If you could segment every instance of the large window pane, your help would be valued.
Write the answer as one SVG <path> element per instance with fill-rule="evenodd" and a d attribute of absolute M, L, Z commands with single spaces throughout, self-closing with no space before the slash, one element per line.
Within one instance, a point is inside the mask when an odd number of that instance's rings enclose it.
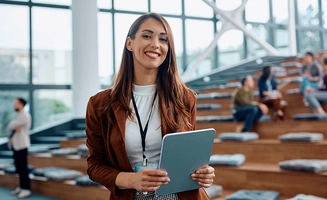
<path fill-rule="evenodd" d="M 52 4 L 67 5 L 71 5 L 72 1 L 73 0 L 33 0 L 31 1 L 37 3 Z"/>
<path fill-rule="evenodd" d="M 239 30 L 231 30 L 226 32 L 222 35 L 218 41 L 218 48 L 219 54 L 218 52 L 219 67 L 228 66 L 238 63 L 242 58 L 243 60 L 243 49 L 244 47 L 243 42 L 244 44 L 243 37 L 243 32 Z"/>
<path fill-rule="evenodd" d="M 132 0 L 115 0 L 114 5 L 115 9 L 118 10 L 124 10 L 135 11 L 144 12 L 148 12 L 148 0 L 136 0 L 138 1 Z"/>
<path fill-rule="evenodd" d="M 247 24 L 246 26 L 248 30 L 249 30 L 258 38 L 265 41 L 269 42 L 269 34 L 267 29 L 268 28 L 263 25 L 259 25 Z M 248 58 L 249 57 L 266 55 L 267 53 L 258 43 L 253 40 L 249 38 L 247 41 Z"/>
<path fill-rule="evenodd" d="M 195 0 L 189 1 L 191 0 L 185 0 L 185 14 L 189 16 L 206 17 L 213 17 L 213 9 L 208 5 L 204 2 L 200 0 Z"/>
<path fill-rule="evenodd" d="M 300 25 L 305 25 L 303 26 L 312 25 L 319 25 L 319 19 L 318 14 L 319 16 L 318 7 L 318 0 L 297 0 L 298 8 L 298 20 Z"/>
<path fill-rule="evenodd" d="M 171 14 L 180 15 L 182 12 L 181 0 L 167 0 L 163 1 L 153 0 L 151 2 L 151 12 L 156 12 L 162 14 Z"/>
<path fill-rule="evenodd" d="M 289 37 L 288 30 L 284 29 L 276 29 L 275 38 L 275 45 L 278 50 L 284 55 L 290 54 L 289 53 Z"/>
<path fill-rule="evenodd" d="M 0 4 L 0 83 L 28 83 L 29 71 L 29 32 L 28 7 L 19 6 L 15 6 Z"/>
<path fill-rule="evenodd" d="M 278 24 L 281 24 L 286 25 L 288 22 L 288 1 L 286 0 L 272 0 L 273 8 L 273 12 L 274 22 Z"/>
<path fill-rule="evenodd" d="M 0 90 L 0 137 L 10 136 L 9 135 L 9 134 L 6 130 L 6 128 L 9 122 L 12 120 L 16 113 L 14 110 L 14 104 L 15 100 L 17 97 L 21 97 L 27 99 L 29 102 L 28 97 L 28 93 L 27 91 L 23 91 L 17 90 L 18 91 L 12 90 Z M 27 112 L 29 107 L 29 105 L 28 104 L 25 106 L 26 110 Z"/>
<path fill-rule="evenodd" d="M 113 56 L 112 51 L 113 53 L 112 42 L 112 17 L 111 13 L 98 13 L 98 49 L 99 56 L 98 54 L 99 60 L 99 75 L 100 83 L 102 87 L 103 88 L 110 85 L 113 75 L 113 68 L 114 70 L 113 61 Z"/>
<path fill-rule="evenodd" d="M 97 0 L 97 4 L 98 8 L 111 9 L 112 7 L 112 1 L 110 0 Z"/>
<path fill-rule="evenodd" d="M 327 0 L 322 0 L 322 11 L 323 25 L 324 28 L 327 29 Z"/>
<path fill-rule="evenodd" d="M 187 19 L 186 22 L 186 39 L 187 61 L 187 67 L 189 67 L 193 65 L 195 61 L 195 60 L 208 46 L 211 42 L 212 42 L 214 33 L 213 26 L 213 22 L 209 21 L 199 20 L 191 20 Z M 212 55 L 208 58 L 202 61 L 202 62 L 199 67 L 197 71 L 198 75 L 204 74 L 210 72 L 213 67 L 213 59 L 214 53 L 212 53 Z"/>
<path fill-rule="evenodd" d="M 269 1 L 267 0 L 251 0 L 247 2 L 245 9 L 245 13 L 246 21 L 255 22 L 265 23 L 269 21 Z"/>
<path fill-rule="evenodd" d="M 182 24 L 182 20 L 178 18 L 170 18 L 166 17 L 165 19 L 167 20 L 171 27 L 173 33 L 175 48 L 177 62 L 178 68 L 180 75 L 183 71 L 183 41 Z"/>
<path fill-rule="evenodd" d="M 320 40 L 319 31 L 312 31 L 303 30 L 299 31 L 299 38 L 302 38 L 299 40 L 300 46 L 299 48 L 301 53 L 304 53 L 308 51 L 319 51 L 320 49 Z"/>
<path fill-rule="evenodd" d="M 71 117 L 72 111 L 72 92 L 69 90 L 36 90 L 33 95 L 34 103 L 34 126 L 37 127 L 56 121 Z"/>
<path fill-rule="evenodd" d="M 115 64 L 116 72 L 118 72 L 120 66 L 122 55 L 123 50 L 126 39 L 129 29 L 132 24 L 139 16 L 140 15 L 124 14 L 115 14 L 115 52 L 116 52 L 115 56 L 116 60 Z"/>
<path fill-rule="evenodd" d="M 57 9 L 33 7 L 32 13 L 33 25 L 33 83 L 40 84 L 70 84 L 72 80 L 72 33 L 71 10 Z"/>
<path fill-rule="evenodd" d="M 217 7 L 223 10 L 229 10 L 227 11 L 233 10 L 239 7 L 240 6 L 242 1 L 240 0 L 234 0 L 230 1 L 222 0 L 216 0 L 216 3 Z"/>

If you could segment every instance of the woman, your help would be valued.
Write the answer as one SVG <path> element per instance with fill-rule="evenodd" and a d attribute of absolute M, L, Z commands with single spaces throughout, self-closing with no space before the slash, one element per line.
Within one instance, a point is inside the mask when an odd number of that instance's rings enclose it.
<path fill-rule="evenodd" d="M 303 80 L 301 83 L 300 88 L 301 93 L 305 95 L 308 92 L 312 92 L 318 90 L 319 87 L 321 87 L 323 75 L 323 71 L 321 66 L 319 62 L 315 62 L 313 53 L 311 52 L 307 52 L 304 56 L 303 60 L 303 64 L 304 64 L 301 69 L 301 73 L 303 78 Z"/>
<path fill-rule="evenodd" d="M 174 45 L 171 28 L 165 19 L 154 12 L 140 16 L 131 26 L 126 39 L 120 68 L 112 88 L 101 92 L 90 98 L 87 109 L 86 120 L 87 145 L 89 149 L 88 164 L 88 174 L 91 179 L 107 187 L 111 191 L 110 200 L 122 199 L 126 200 L 131 199 L 208 199 L 206 193 L 201 189 L 163 196 L 155 197 L 154 193 L 160 186 L 169 183 L 169 174 L 155 167 L 159 160 L 162 138 L 165 134 L 196 129 L 196 99 L 194 93 L 186 87 L 178 75 Z M 190 176 L 203 187 L 211 187 L 215 175 L 212 167 L 206 166 L 198 170 Z M 151 168 L 137 170 L 148 161 Z"/>
<path fill-rule="evenodd" d="M 264 66 L 262 70 L 262 75 L 259 79 L 258 82 L 258 86 L 260 98 L 260 102 L 266 105 L 274 110 L 274 119 L 278 118 L 283 119 L 284 117 L 283 107 L 281 103 L 282 97 L 282 96 L 279 90 L 290 82 L 288 78 L 284 80 L 284 84 L 278 84 L 273 75 L 274 72 L 272 67 L 270 66 Z"/>
<path fill-rule="evenodd" d="M 314 113 L 322 114 L 326 114 L 320 103 L 327 103 L 327 57 L 324 57 L 322 61 L 322 65 L 324 69 L 323 85 L 319 89 L 319 91 L 309 91 L 305 94 L 305 98 L 313 112 Z"/>

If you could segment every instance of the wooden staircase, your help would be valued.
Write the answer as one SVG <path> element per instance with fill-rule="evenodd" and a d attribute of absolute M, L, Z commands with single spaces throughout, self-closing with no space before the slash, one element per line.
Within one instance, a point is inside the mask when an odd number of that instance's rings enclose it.
<path fill-rule="evenodd" d="M 294 114 L 311 113 L 310 108 L 304 106 L 303 100 L 303 96 L 299 94 L 287 94 L 286 90 L 299 88 L 299 83 L 293 83 L 284 88 L 283 98 L 288 102 L 285 112 L 286 116 L 284 121 L 272 121 L 256 123 L 252 131 L 259 133 L 259 140 L 251 142 L 223 142 L 218 139 L 215 140 L 212 152 L 212 154 L 244 154 L 246 158 L 245 163 L 239 167 L 216 166 L 215 169 L 216 176 L 215 183 L 223 186 L 224 190 L 231 191 L 236 191 L 241 189 L 260 190 L 274 190 L 279 192 L 283 199 L 293 197 L 299 194 L 309 194 L 325 198 L 327 198 L 327 172 L 321 173 L 298 172 L 281 170 L 278 164 L 281 161 L 296 159 L 327 159 L 327 121 L 293 121 Z M 323 133 L 325 140 L 321 142 L 313 143 L 283 143 L 278 140 L 278 136 L 285 134 L 290 132 L 314 132 Z M 197 100 L 197 104 L 221 104 L 222 109 L 214 110 L 198 110 L 197 116 L 216 115 L 232 115 L 232 111 L 230 107 L 231 102 L 231 98 Z M 241 122 L 202 122 L 197 124 L 197 129 L 211 128 L 215 128 L 217 132 L 217 137 L 224 132 L 235 132 L 237 126 L 243 126 Z M 226 89 L 221 88 L 217 88 L 198 92 L 202 94 L 214 92 L 223 93 L 228 93 L 234 90 L 230 88 Z M 297 69 L 295 66 L 287 68 L 287 70 Z M 260 75 L 259 71 L 254 74 Z M 323 105 L 325 110 L 327 105 Z"/>

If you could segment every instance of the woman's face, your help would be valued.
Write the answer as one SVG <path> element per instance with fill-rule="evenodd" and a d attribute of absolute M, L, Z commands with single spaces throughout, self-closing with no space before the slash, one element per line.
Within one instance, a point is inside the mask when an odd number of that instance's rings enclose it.
<path fill-rule="evenodd" d="M 168 43 L 167 34 L 165 30 L 163 25 L 158 21 L 152 18 L 149 18 L 144 21 L 139 28 L 135 35 L 134 39 L 128 38 L 127 41 L 127 49 L 132 52 L 134 65 L 135 70 L 147 69 L 150 70 L 155 69 L 157 70 L 159 66 L 163 63 L 167 55 L 168 49 Z"/>

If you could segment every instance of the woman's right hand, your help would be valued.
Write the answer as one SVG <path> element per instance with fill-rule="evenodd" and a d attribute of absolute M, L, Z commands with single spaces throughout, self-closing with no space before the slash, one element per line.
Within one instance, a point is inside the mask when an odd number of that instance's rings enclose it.
<path fill-rule="evenodd" d="M 132 185 L 135 190 L 142 192 L 149 192 L 157 190 L 160 186 L 167 184 L 170 180 L 166 171 L 160 170 L 155 170 L 148 168 L 140 171 L 135 174 Z"/>

